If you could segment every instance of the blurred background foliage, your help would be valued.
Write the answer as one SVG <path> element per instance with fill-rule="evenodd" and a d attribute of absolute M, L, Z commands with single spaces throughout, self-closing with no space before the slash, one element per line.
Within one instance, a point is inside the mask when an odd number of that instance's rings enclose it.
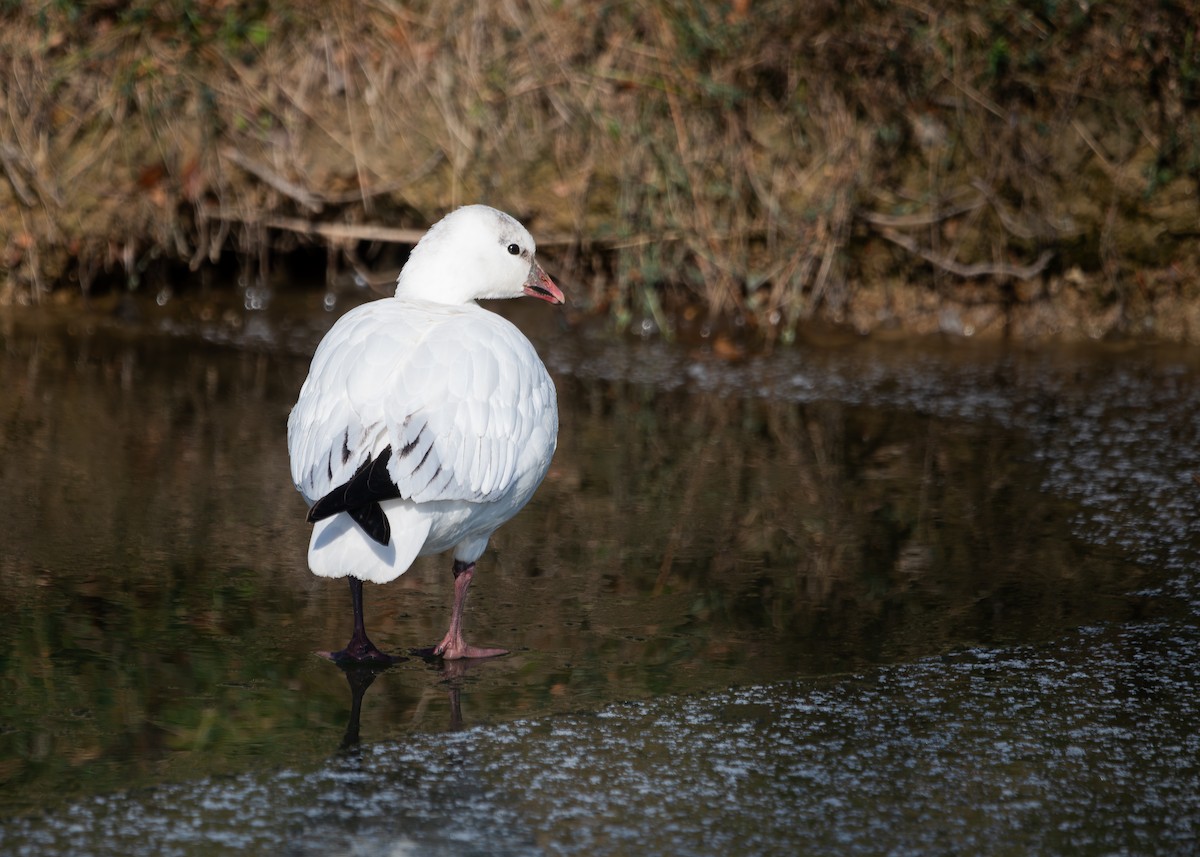
<path fill-rule="evenodd" d="M 383 284 L 398 260 L 387 250 L 458 204 L 486 200 L 529 222 L 553 271 L 586 307 L 670 334 L 687 314 L 790 341 L 803 321 L 835 322 L 860 330 L 1081 336 L 1148 334 L 1182 341 L 1199 337 L 1200 13 L 1196 3 L 1099 3 L 1017 0 L 964 4 L 766 0 L 593 2 L 334 2 L 270 4 L 254 0 L 8 2 L 0 5 L 0 245 L 6 268 L 0 299 L 25 302 L 140 284 L 147 275 L 176 282 L 232 252 L 257 261 L 258 273 L 302 243 L 328 252 L 328 271 L 369 270 Z"/>

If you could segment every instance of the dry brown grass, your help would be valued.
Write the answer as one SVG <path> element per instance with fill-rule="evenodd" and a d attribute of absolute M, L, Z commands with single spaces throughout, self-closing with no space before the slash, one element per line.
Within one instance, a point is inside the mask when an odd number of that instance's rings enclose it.
<path fill-rule="evenodd" d="M 716 5 L 665 0 L 602 4 L 517 0 L 497 4 L 342 2 L 292 7 L 237 0 L 165 3 L 55 2 L 10 5 L 0 22 L 0 235 L 8 275 L 0 289 L 5 300 L 36 300 L 70 279 L 86 292 L 99 273 L 116 272 L 134 284 L 156 260 L 179 260 L 196 269 L 232 249 L 257 262 L 313 236 L 354 263 L 365 239 L 404 238 L 458 203 L 486 200 L 530 221 L 561 277 L 625 325 L 640 318 L 669 329 L 681 303 L 702 305 L 709 323 L 738 318 L 785 338 L 806 318 L 926 329 L 948 304 L 964 315 L 988 306 L 1001 327 L 1068 292 L 1124 330 L 1161 311 L 1164 299 L 1195 308 L 1200 179 L 1200 55 L 1196 5 L 991 3 L 949 12 L 918 4 L 749 2 Z"/>

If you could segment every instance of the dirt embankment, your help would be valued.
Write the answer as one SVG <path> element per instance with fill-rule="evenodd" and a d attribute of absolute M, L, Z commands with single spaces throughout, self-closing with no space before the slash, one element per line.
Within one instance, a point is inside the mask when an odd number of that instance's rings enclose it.
<path fill-rule="evenodd" d="M 667 327 L 694 318 L 744 322 L 767 338 L 787 338 L 810 319 L 858 329 L 1042 337 L 1145 335 L 1180 341 L 1200 341 L 1200 11 L 1195 4 L 988 2 L 949 12 L 913 4 L 735 0 L 731 3 L 387 3 L 274 4 L 241 0 L 112 1 L 18 4 L 0 17 L 0 242 L 3 302 L 31 302 L 196 270 L 232 253 L 265 272 L 275 257 L 308 242 L 328 249 L 331 267 L 370 266 L 374 247 L 405 240 L 455 204 L 485 200 L 528 220 L 556 274 L 621 323 L 643 319 Z"/>

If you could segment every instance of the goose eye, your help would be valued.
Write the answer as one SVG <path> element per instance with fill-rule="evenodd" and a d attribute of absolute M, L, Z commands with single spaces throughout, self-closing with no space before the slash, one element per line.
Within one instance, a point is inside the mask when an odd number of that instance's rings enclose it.
<path fill-rule="evenodd" d="M 511 243 L 506 248 L 508 253 L 515 256 L 520 254 L 520 247 L 515 243 Z"/>

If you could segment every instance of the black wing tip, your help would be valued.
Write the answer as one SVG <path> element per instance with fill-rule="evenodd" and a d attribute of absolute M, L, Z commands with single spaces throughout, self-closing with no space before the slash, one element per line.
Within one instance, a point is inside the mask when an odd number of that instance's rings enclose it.
<path fill-rule="evenodd" d="M 376 502 L 371 504 L 346 511 L 370 538 L 386 548 L 390 541 L 390 524 L 380 505 Z"/>
<path fill-rule="evenodd" d="M 306 520 L 311 524 L 343 512 L 347 513 L 363 530 L 371 538 L 385 547 L 390 543 L 390 525 L 380 505 L 380 500 L 399 497 L 399 491 L 387 474 L 387 464 L 393 451 L 389 445 L 378 456 L 363 463 L 348 482 L 334 489 L 316 501 L 309 509 Z"/>
<path fill-rule="evenodd" d="M 336 514 L 340 510 L 330 507 L 334 504 L 327 502 L 329 499 L 328 494 L 314 503 L 309 509 L 306 516 L 306 522 L 312 524 Z"/>
<path fill-rule="evenodd" d="M 345 511 L 371 539 L 386 547 L 390 542 L 390 524 L 379 503 L 371 503 L 351 508 L 335 508 L 333 503 L 326 504 L 323 508 L 320 500 L 309 510 L 306 520 L 310 523 L 315 523 Z"/>

